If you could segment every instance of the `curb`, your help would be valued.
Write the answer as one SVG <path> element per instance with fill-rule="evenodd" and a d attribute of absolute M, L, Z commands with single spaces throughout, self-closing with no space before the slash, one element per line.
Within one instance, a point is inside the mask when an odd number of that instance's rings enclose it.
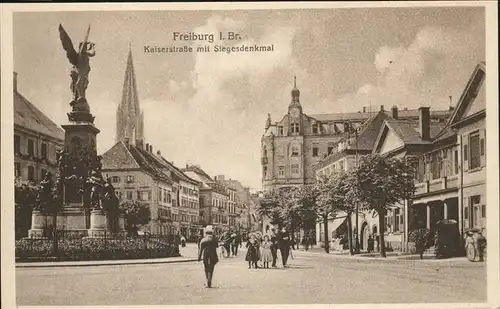
<path fill-rule="evenodd" d="M 105 266 L 128 265 L 135 265 L 156 264 L 160 264 L 179 263 L 194 262 L 198 260 L 195 258 L 183 258 L 185 259 L 173 260 L 136 260 L 100 261 L 64 262 L 48 262 L 16 263 L 16 268 L 36 268 L 59 267 L 75 267 L 98 266 Z"/>

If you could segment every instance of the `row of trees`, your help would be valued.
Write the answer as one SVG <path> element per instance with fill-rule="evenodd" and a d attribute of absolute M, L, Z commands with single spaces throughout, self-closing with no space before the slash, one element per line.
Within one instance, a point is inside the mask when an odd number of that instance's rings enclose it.
<path fill-rule="evenodd" d="M 15 198 L 15 220 L 16 238 L 25 237 L 27 231 L 31 225 L 31 214 L 36 203 L 37 196 L 40 188 L 31 181 L 25 180 L 21 178 L 16 178 L 14 186 Z M 134 226 L 146 224 L 150 221 L 150 210 L 147 204 L 134 200 L 125 200 L 119 203 L 119 209 L 120 213 L 124 214 L 128 229 Z M 48 207 L 51 209 L 43 209 L 51 215 L 58 208 L 52 207 Z M 55 198 L 53 204 L 56 205 Z"/>
<path fill-rule="evenodd" d="M 415 191 L 414 180 L 414 161 L 412 157 L 394 158 L 377 155 L 370 155 L 361 158 L 359 163 L 347 171 L 342 171 L 318 178 L 315 183 L 294 187 L 287 187 L 275 189 L 264 193 L 264 197 L 259 206 L 259 213 L 270 218 L 272 223 L 291 231 L 292 237 L 297 229 L 309 230 L 317 221 L 324 222 L 325 246 L 325 251 L 329 253 L 328 228 L 328 221 L 340 215 L 347 215 L 349 246 L 351 254 L 353 254 L 351 216 L 360 208 L 373 210 L 378 214 L 379 222 L 379 243 L 381 256 L 385 258 L 384 221 L 387 210 L 400 201 L 411 199 Z"/>

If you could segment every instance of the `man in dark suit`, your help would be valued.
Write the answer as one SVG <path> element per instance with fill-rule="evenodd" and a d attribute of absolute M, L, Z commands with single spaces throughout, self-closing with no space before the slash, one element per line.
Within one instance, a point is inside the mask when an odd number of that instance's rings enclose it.
<path fill-rule="evenodd" d="M 278 244 L 281 254 L 282 259 L 283 267 L 286 268 L 289 255 L 290 251 L 290 239 L 288 234 L 285 229 L 283 229 L 280 234 L 279 241 L 278 239 Z"/>
<path fill-rule="evenodd" d="M 270 238 L 271 242 L 271 246 L 272 262 L 272 266 L 273 268 L 276 267 L 277 255 L 278 245 L 277 240 L 277 236 L 273 227 L 271 230 L 271 234 Z"/>
<path fill-rule="evenodd" d="M 205 236 L 200 242 L 199 250 L 198 255 L 198 261 L 201 261 L 203 259 L 205 274 L 207 282 L 207 287 L 211 289 L 214 269 L 215 265 L 219 262 L 217 252 L 218 243 L 217 239 L 213 235 L 213 231 L 211 226 L 207 226 L 205 230 Z"/>

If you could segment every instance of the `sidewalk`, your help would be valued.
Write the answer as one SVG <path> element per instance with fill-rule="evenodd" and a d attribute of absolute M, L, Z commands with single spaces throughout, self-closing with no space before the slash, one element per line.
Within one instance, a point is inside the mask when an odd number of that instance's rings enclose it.
<path fill-rule="evenodd" d="M 179 257 L 148 259 L 115 260 L 84 261 L 66 261 L 44 262 L 16 262 L 16 268 L 55 267 L 69 267 L 92 266 L 108 266 L 123 265 L 146 264 L 158 264 L 173 263 L 192 262 L 197 261 L 197 248 L 196 244 L 188 244 L 185 248 L 180 247 L 181 256 Z"/>
<path fill-rule="evenodd" d="M 309 255 L 307 254 L 329 256 L 336 258 L 343 259 L 370 260 L 385 261 L 396 262 L 394 261 L 407 262 L 442 263 L 459 262 L 466 262 L 470 263 L 466 257 L 457 257 L 445 259 L 435 259 L 433 254 L 424 254 L 424 259 L 421 260 L 418 254 L 400 254 L 396 252 L 386 252 L 387 258 L 382 258 L 378 252 L 373 253 L 369 253 L 365 252 L 360 254 L 350 255 L 348 250 L 344 251 L 345 252 L 332 251 L 328 254 L 321 248 L 316 247 L 306 251 L 303 249 L 293 251 L 293 255 Z"/>

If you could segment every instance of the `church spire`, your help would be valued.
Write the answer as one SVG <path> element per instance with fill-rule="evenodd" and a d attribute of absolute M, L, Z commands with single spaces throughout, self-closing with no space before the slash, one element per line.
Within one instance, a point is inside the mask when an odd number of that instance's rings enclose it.
<path fill-rule="evenodd" d="M 295 77 L 294 75 L 294 86 L 291 92 L 291 102 L 289 106 L 289 110 L 290 109 L 294 107 L 301 109 L 300 100 L 300 91 L 297 87 L 296 75 Z"/>
<path fill-rule="evenodd" d="M 125 140 L 126 137 L 133 142 L 142 142 L 144 138 L 143 133 L 143 114 L 140 108 L 137 89 L 135 72 L 133 64 L 131 45 L 129 42 L 129 49 L 126 67 L 121 101 L 117 110 L 117 120 L 116 142 Z"/>

